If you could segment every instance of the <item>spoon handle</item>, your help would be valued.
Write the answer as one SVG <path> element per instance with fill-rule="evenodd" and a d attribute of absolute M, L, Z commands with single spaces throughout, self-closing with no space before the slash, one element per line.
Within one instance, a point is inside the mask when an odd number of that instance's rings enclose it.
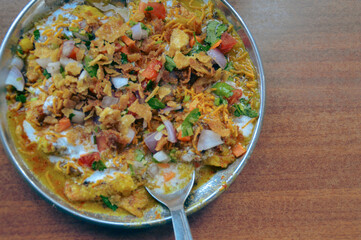
<path fill-rule="evenodd" d="M 193 240 L 189 224 L 184 210 L 182 206 L 182 208 L 173 210 L 171 210 L 172 220 L 175 235 L 175 239 L 178 240 Z"/>

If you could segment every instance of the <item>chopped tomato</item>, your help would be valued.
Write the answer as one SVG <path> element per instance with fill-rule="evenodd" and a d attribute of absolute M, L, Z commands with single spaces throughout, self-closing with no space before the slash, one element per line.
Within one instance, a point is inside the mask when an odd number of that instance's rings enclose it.
<path fill-rule="evenodd" d="M 107 149 L 108 149 L 107 141 L 105 140 L 107 140 L 105 136 L 101 135 L 96 137 L 96 141 L 99 153 L 100 152 L 101 152 Z"/>
<path fill-rule="evenodd" d="M 237 143 L 237 144 L 233 146 L 232 151 L 232 153 L 236 156 L 234 157 L 239 157 L 245 153 L 246 151 L 246 149 L 239 143 Z"/>
<path fill-rule="evenodd" d="M 221 41 L 222 41 L 219 47 L 219 50 L 224 54 L 229 52 L 237 42 L 237 40 L 231 36 L 231 35 L 226 32 L 224 33 L 223 33 L 221 37 Z"/>
<path fill-rule="evenodd" d="M 238 101 L 242 96 L 242 90 L 240 89 L 236 89 L 234 90 L 233 91 L 233 95 L 227 99 L 227 100 L 230 106 L 231 105 L 232 105 L 238 102 Z"/>
<path fill-rule="evenodd" d="M 158 166 L 162 168 L 169 168 L 170 167 L 169 163 L 158 163 L 157 167 Z"/>
<path fill-rule="evenodd" d="M 145 70 L 141 73 L 143 77 L 144 76 L 147 79 L 153 80 L 157 78 L 159 70 L 160 70 L 162 66 L 162 62 L 158 60 L 152 60 Z"/>
<path fill-rule="evenodd" d="M 122 41 L 129 47 L 131 47 L 135 46 L 135 41 L 129 38 L 129 37 L 125 35 L 121 37 Z"/>
<path fill-rule="evenodd" d="M 154 19 L 154 18 L 165 19 L 166 15 L 166 10 L 164 5 L 160 2 L 150 2 L 148 3 L 140 2 L 139 6 L 139 10 L 140 12 L 144 12 L 146 14 L 150 14 L 151 18 Z"/>
<path fill-rule="evenodd" d="M 58 126 L 57 124 L 56 130 L 57 132 L 61 132 L 67 129 L 71 126 L 71 123 L 69 118 L 63 117 L 65 118 L 63 118 L 60 120 L 59 121 Z"/>
<path fill-rule="evenodd" d="M 93 153 L 88 154 L 81 156 L 78 160 L 78 164 L 82 166 L 86 166 L 91 167 L 93 162 L 96 161 L 100 160 L 100 156 L 99 152 L 95 152 Z"/>
<path fill-rule="evenodd" d="M 129 55 L 130 54 L 129 47 L 125 46 L 124 46 L 120 48 L 120 52 L 125 53 L 123 54 Z"/>
<path fill-rule="evenodd" d="M 183 137 L 182 135 L 182 131 L 179 131 L 178 134 L 177 139 L 184 142 L 191 141 L 191 136 L 187 136 Z"/>
<path fill-rule="evenodd" d="M 177 175 L 175 173 L 171 171 L 171 172 L 164 173 L 163 177 L 165 182 L 169 181 L 175 177 Z"/>
<path fill-rule="evenodd" d="M 72 51 L 69 55 L 68 57 L 73 59 L 76 60 L 77 60 L 77 53 L 79 52 L 79 48 L 75 47 L 74 47 Z"/>
<path fill-rule="evenodd" d="M 195 43 L 195 40 L 193 36 L 190 40 L 189 45 L 190 43 L 190 47 L 193 47 Z M 202 41 L 201 37 L 197 36 L 196 37 L 197 42 L 201 43 Z"/>

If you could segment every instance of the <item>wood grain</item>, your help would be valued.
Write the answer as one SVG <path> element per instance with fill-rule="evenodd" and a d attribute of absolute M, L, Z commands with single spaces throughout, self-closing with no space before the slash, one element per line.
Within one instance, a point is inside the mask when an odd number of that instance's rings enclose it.
<path fill-rule="evenodd" d="M 361 1 L 355 0 L 287 0 L 230 0 L 244 19 L 257 42 L 263 61 L 267 84 L 267 111 L 261 136 L 249 163 L 231 187 L 217 199 L 199 212 L 189 217 L 194 239 L 361 239 L 361 111 Z M 52 207 L 34 192 L 18 174 L 1 149 L 0 154 L 0 239 L 174 239 L 171 225 L 139 230 L 123 230 L 106 228 L 83 222 Z M 0 0 L 0 38 L 2 39 L 14 18 L 25 4 L 25 0 L 10 1 Z"/>

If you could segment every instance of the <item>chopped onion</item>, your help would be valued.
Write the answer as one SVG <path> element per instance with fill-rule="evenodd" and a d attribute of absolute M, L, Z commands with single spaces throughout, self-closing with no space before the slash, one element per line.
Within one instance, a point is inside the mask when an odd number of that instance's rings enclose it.
<path fill-rule="evenodd" d="M 105 96 L 102 100 L 101 105 L 103 108 L 110 107 L 110 106 L 118 103 L 119 102 L 119 98 L 111 97 L 109 96 Z"/>
<path fill-rule="evenodd" d="M 83 70 L 80 75 L 79 78 L 79 80 L 83 80 L 87 78 L 89 75 L 87 71 L 85 70 Z"/>
<path fill-rule="evenodd" d="M 40 58 L 35 60 L 41 67 L 45 69 L 48 65 L 48 64 L 52 62 L 50 58 Z"/>
<path fill-rule="evenodd" d="M 24 78 L 22 74 L 18 68 L 14 66 L 10 69 L 10 70 L 5 82 L 5 84 L 14 86 L 18 91 L 23 91 L 25 83 Z"/>
<path fill-rule="evenodd" d="M 71 40 L 67 41 L 66 40 L 63 44 L 62 52 L 62 56 L 68 57 L 70 55 L 74 48 L 75 44 L 75 42 Z"/>
<path fill-rule="evenodd" d="M 117 77 L 113 77 L 111 80 L 115 88 L 118 89 L 122 87 L 127 85 L 129 80 L 127 79 L 129 78 Z"/>
<path fill-rule="evenodd" d="M 227 63 L 227 61 L 224 55 L 219 49 L 215 48 L 216 49 L 212 49 L 207 52 L 208 55 L 223 69 L 226 67 Z"/>
<path fill-rule="evenodd" d="M 131 164 L 133 164 L 134 171 L 137 171 L 142 169 L 143 167 L 144 169 L 144 166 L 143 162 L 135 161 Z"/>
<path fill-rule="evenodd" d="M 51 75 L 55 74 L 60 73 L 60 62 L 51 62 L 51 64 L 50 62 L 46 68 L 47 72 L 51 74 Z"/>
<path fill-rule="evenodd" d="M 153 155 L 154 159 L 155 159 L 159 162 L 169 162 L 171 160 L 169 156 L 162 150 L 158 152 Z"/>
<path fill-rule="evenodd" d="M 168 113 L 173 110 L 174 110 L 174 108 L 167 106 L 165 108 L 161 110 L 163 113 Z"/>
<path fill-rule="evenodd" d="M 71 121 L 75 123 L 82 124 L 84 122 L 85 114 L 81 111 L 75 110 L 74 109 L 72 113 L 74 114 L 72 118 L 71 117 Z"/>
<path fill-rule="evenodd" d="M 176 129 L 175 131 L 173 124 L 168 120 L 167 120 L 163 121 L 163 122 L 166 128 L 168 135 L 168 141 L 173 142 L 171 143 L 175 143 L 177 142 L 176 133 Z"/>
<path fill-rule="evenodd" d="M 129 128 L 127 135 L 127 137 L 129 140 L 128 144 L 130 144 L 133 140 L 135 136 L 135 131 L 131 128 Z"/>
<path fill-rule="evenodd" d="M 14 57 L 11 62 L 10 65 L 10 66 L 14 66 L 18 68 L 20 71 L 24 66 L 24 61 L 18 57 Z"/>
<path fill-rule="evenodd" d="M 144 141 L 147 146 L 152 153 L 155 153 L 156 151 L 155 149 L 158 141 L 155 138 L 155 137 L 158 133 L 159 132 L 156 132 L 149 134 L 145 137 Z"/>
<path fill-rule="evenodd" d="M 151 163 L 148 168 L 147 171 L 147 172 L 151 177 L 155 177 L 158 173 L 159 172 L 159 168 L 158 168 L 157 164 L 153 163 Z"/>
<path fill-rule="evenodd" d="M 144 39 L 148 37 L 148 32 L 146 30 L 142 29 L 141 24 L 142 23 L 139 23 L 135 25 L 131 28 L 132 32 L 132 38 L 135 40 L 140 40 Z"/>
<path fill-rule="evenodd" d="M 200 135 L 197 147 L 197 150 L 200 151 L 207 150 L 219 145 L 223 144 L 223 142 L 220 135 L 210 130 L 202 130 L 201 134 Z"/>

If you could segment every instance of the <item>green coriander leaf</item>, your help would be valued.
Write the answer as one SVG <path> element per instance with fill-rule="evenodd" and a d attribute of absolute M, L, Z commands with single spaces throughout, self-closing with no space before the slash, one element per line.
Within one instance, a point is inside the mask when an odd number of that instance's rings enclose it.
<path fill-rule="evenodd" d="M 150 91 L 153 90 L 154 86 L 154 82 L 151 80 L 149 80 L 146 86 L 146 91 Z"/>
<path fill-rule="evenodd" d="M 146 30 L 148 30 L 148 28 L 144 23 L 140 23 L 141 29 Z"/>
<path fill-rule="evenodd" d="M 227 25 L 221 23 L 215 20 L 211 21 L 207 24 L 206 33 L 207 31 L 207 36 L 205 40 L 208 43 L 212 46 L 221 39 L 221 35 L 228 29 Z"/>
<path fill-rule="evenodd" d="M 24 53 L 20 45 L 18 45 L 16 50 L 19 54 L 23 55 Z"/>
<path fill-rule="evenodd" d="M 93 140 L 94 144 L 97 144 L 97 139 L 95 135 L 93 135 Z"/>
<path fill-rule="evenodd" d="M 156 40 L 155 44 L 160 44 L 164 42 L 161 40 L 157 41 Z"/>
<path fill-rule="evenodd" d="M 84 41 L 84 43 L 88 50 L 90 49 L 91 41 Z"/>
<path fill-rule="evenodd" d="M 208 45 L 203 45 L 197 41 L 195 33 L 193 33 L 194 37 L 195 43 L 194 45 L 189 53 L 189 55 L 192 55 L 203 51 L 205 52 L 209 50 L 210 48 L 210 46 Z"/>
<path fill-rule="evenodd" d="M 93 33 L 87 32 L 86 31 L 85 36 L 89 37 L 88 38 L 90 42 L 91 41 L 95 39 L 95 35 Z"/>
<path fill-rule="evenodd" d="M 214 92 L 217 95 L 221 97 L 225 97 L 228 98 L 232 96 L 234 88 L 228 84 L 223 82 L 218 82 L 212 86 L 212 89 L 215 89 Z"/>
<path fill-rule="evenodd" d="M 129 23 L 130 27 L 132 27 L 136 25 L 138 23 L 132 20 L 130 20 Z"/>
<path fill-rule="evenodd" d="M 149 6 L 148 5 L 145 9 L 145 11 L 152 11 L 153 9 L 153 7 Z"/>
<path fill-rule="evenodd" d="M 228 26 L 224 24 L 220 24 L 220 26 L 219 24 L 216 30 L 216 36 L 220 38 L 221 38 L 222 34 L 228 29 Z"/>
<path fill-rule="evenodd" d="M 49 74 L 48 71 L 45 69 L 44 68 L 43 74 L 48 80 L 51 76 L 50 72 Z"/>
<path fill-rule="evenodd" d="M 104 204 L 109 208 L 114 211 L 116 211 L 118 207 L 117 206 L 117 205 L 111 203 L 108 197 L 107 197 L 100 195 L 101 198 Z"/>
<path fill-rule="evenodd" d="M 84 58 L 84 67 L 87 72 L 88 72 L 91 77 L 96 77 L 97 75 L 98 66 L 97 64 L 92 66 L 89 65 L 89 63 L 94 59 L 90 58 L 87 54 Z"/>
<path fill-rule="evenodd" d="M 62 34 L 62 37 L 65 39 L 69 40 L 70 39 L 66 34 Z"/>
<path fill-rule="evenodd" d="M 173 68 L 176 68 L 176 65 L 173 59 L 170 57 L 166 55 L 165 56 L 166 61 L 165 64 L 165 69 L 169 71 L 170 72 L 171 72 L 175 69 Z"/>
<path fill-rule="evenodd" d="M 70 113 L 69 116 L 70 122 L 72 119 L 75 115 L 74 113 Z"/>
<path fill-rule="evenodd" d="M 103 162 L 104 161 L 98 160 L 100 161 L 94 161 L 92 164 L 92 169 L 95 170 L 103 171 L 104 170 L 107 168 Z"/>
<path fill-rule="evenodd" d="M 79 32 L 79 28 L 77 27 L 69 27 L 69 31 L 78 33 Z"/>
<path fill-rule="evenodd" d="M 152 98 L 147 102 L 150 107 L 154 109 L 162 109 L 166 107 L 166 105 L 158 99 L 153 97 L 154 98 Z"/>
<path fill-rule="evenodd" d="M 127 30 L 126 33 L 127 36 L 131 38 L 132 38 L 132 30 Z"/>
<path fill-rule="evenodd" d="M 225 69 L 223 70 L 231 71 L 229 70 L 234 70 L 234 67 L 232 62 L 228 62 L 226 65 Z"/>
<path fill-rule="evenodd" d="M 143 151 L 139 149 L 136 149 L 135 152 L 135 159 L 140 162 L 141 161 L 145 158 L 145 155 Z"/>
<path fill-rule="evenodd" d="M 215 106 L 217 106 L 221 105 L 221 99 L 222 98 L 219 97 L 215 98 L 214 102 Z"/>
<path fill-rule="evenodd" d="M 169 155 L 171 159 L 171 161 L 169 162 L 176 163 L 177 162 L 177 158 L 176 154 L 177 150 L 176 149 L 172 149 L 172 151 L 171 149 Z"/>
<path fill-rule="evenodd" d="M 98 133 L 100 129 L 99 126 L 96 126 L 94 129 L 95 132 Z"/>
<path fill-rule="evenodd" d="M 183 122 L 181 126 L 182 132 L 182 137 L 191 136 L 194 134 L 193 131 L 193 125 L 188 122 Z"/>
<path fill-rule="evenodd" d="M 104 163 L 100 160 L 98 161 L 94 161 L 92 164 L 92 169 L 95 170 L 103 171 L 104 170 L 107 168 Z"/>
<path fill-rule="evenodd" d="M 258 116 L 258 112 L 252 109 L 249 102 L 245 99 L 241 98 L 240 100 L 240 104 L 237 104 L 233 105 L 234 109 L 234 115 L 237 117 L 243 116 L 247 116 L 251 118 L 254 118 Z"/>
<path fill-rule="evenodd" d="M 150 33 L 150 30 L 145 24 L 141 23 L 140 22 L 141 28 L 141 29 L 146 30 L 149 36 Z"/>
<path fill-rule="evenodd" d="M 196 108 L 190 112 L 187 116 L 183 122 L 181 126 L 182 133 L 182 137 L 191 136 L 193 135 L 193 126 L 198 120 L 201 115 L 201 114 L 198 108 Z"/>
<path fill-rule="evenodd" d="M 128 57 L 125 53 L 121 52 L 121 63 L 124 64 L 128 63 Z"/>
<path fill-rule="evenodd" d="M 24 103 L 26 102 L 26 98 L 25 95 L 21 94 L 18 94 L 15 99 L 16 101 Z"/>
<path fill-rule="evenodd" d="M 160 162 L 156 160 L 156 159 L 152 157 L 152 161 L 155 163 L 160 163 Z"/>
<path fill-rule="evenodd" d="M 40 38 L 40 34 L 39 30 L 35 30 L 33 34 L 34 34 L 34 40 L 36 41 Z"/>
<path fill-rule="evenodd" d="M 217 97 L 217 99 L 216 97 L 214 103 L 217 107 L 218 106 L 222 104 L 226 105 L 227 103 L 228 105 L 228 101 L 225 99 L 221 97 Z"/>
<path fill-rule="evenodd" d="M 65 70 L 63 66 L 60 66 L 60 72 L 63 78 L 65 78 L 66 74 Z"/>

